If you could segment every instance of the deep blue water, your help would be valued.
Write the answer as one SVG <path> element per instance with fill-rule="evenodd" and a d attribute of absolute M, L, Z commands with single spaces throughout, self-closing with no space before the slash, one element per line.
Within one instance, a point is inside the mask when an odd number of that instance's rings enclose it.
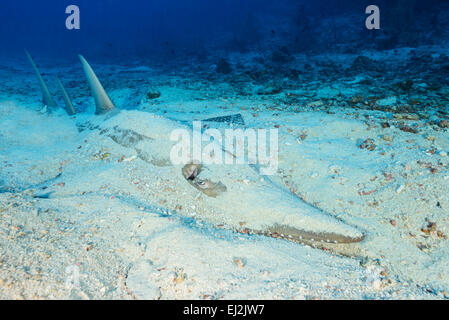
<path fill-rule="evenodd" d="M 207 56 L 209 51 L 222 50 L 227 52 L 251 50 L 267 50 L 277 46 L 287 46 L 292 53 L 302 51 L 318 52 L 359 50 L 367 48 L 387 49 L 399 46 L 439 43 L 448 28 L 447 16 L 440 13 L 447 9 L 448 1 L 426 0 L 318 0 L 314 1 L 296 0 L 147 0 L 46 0 L 42 1 L 22 0 L 11 1 L 5 0 L 0 5 L 0 54 L 7 55 L 22 52 L 25 47 L 35 53 L 61 57 L 81 52 L 106 56 L 139 56 L 168 58 L 173 57 Z M 381 12 L 381 29 L 368 31 L 365 26 L 365 8 L 371 4 L 379 5 Z M 81 30 L 69 30 L 65 28 L 66 13 L 65 8 L 72 3 L 80 8 Z"/>

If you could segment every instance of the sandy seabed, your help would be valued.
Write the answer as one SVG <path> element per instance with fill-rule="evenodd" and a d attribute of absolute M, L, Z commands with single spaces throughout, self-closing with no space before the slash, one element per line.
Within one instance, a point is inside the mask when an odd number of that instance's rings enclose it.
<path fill-rule="evenodd" d="M 0 299 L 439 299 L 449 297 L 449 156 L 449 130 L 438 124 L 442 113 L 422 112 L 389 112 L 340 104 L 356 94 L 357 85 L 366 78 L 358 76 L 328 83 L 317 81 L 273 92 L 258 84 L 245 85 L 253 94 L 240 95 L 232 82 L 200 81 L 178 74 L 160 75 L 144 65 L 115 66 L 92 63 L 98 75 L 123 78 L 127 71 L 135 78 L 148 79 L 162 93 L 158 99 L 140 99 L 139 90 L 125 84 L 108 89 L 112 99 L 123 111 L 109 119 L 93 115 L 94 104 L 85 84 L 67 88 L 77 106 L 87 107 L 85 111 L 71 118 L 61 110 L 43 113 L 36 81 L 25 59 L 2 62 L 1 68 L 8 78 L 0 98 Z M 145 144 L 121 143 L 104 132 L 115 127 L 132 128 L 155 142 L 158 138 L 150 135 L 167 119 L 167 130 L 190 121 L 237 113 L 242 115 L 248 128 L 279 128 L 279 168 L 273 179 L 305 201 L 365 232 L 367 238 L 348 254 L 343 250 L 323 250 L 281 239 L 245 233 L 241 229 L 222 227 L 245 222 L 228 218 L 225 213 L 207 210 L 213 200 L 220 206 L 220 197 L 209 199 L 181 179 L 179 183 L 172 176 L 182 173 L 166 161 L 166 146 L 153 143 L 144 151 Z M 235 175 L 227 180 L 228 187 L 241 188 L 261 178 L 235 168 Z M 398 104 L 403 97 L 386 96 L 378 104 Z M 336 62 L 350 64 L 354 56 L 335 56 Z M 51 76 L 65 69 L 46 65 Z M 285 102 L 291 97 L 308 97 L 307 101 Z M 272 202 L 273 213 L 283 204 Z M 387 54 L 372 59 L 392 59 Z"/>

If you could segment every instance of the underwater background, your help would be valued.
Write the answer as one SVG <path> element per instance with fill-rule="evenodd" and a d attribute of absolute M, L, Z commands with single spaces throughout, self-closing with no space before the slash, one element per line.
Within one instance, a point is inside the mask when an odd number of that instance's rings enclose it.
<path fill-rule="evenodd" d="M 93 1 L 82 0 L 74 1 L 4 1 L 0 12 L 2 23 L 0 31 L 2 54 L 21 52 L 24 47 L 37 53 L 60 57 L 88 50 L 92 54 L 115 57 L 124 55 L 157 59 L 168 61 L 190 57 L 203 60 L 212 52 L 219 50 L 226 52 L 243 52 L 252 50 L 267 51 L 286 46 L 292 54 L 301 52 L 328 53 L 332 52 L 353 53 L 365 49 L 390 49 L 400 46 L 412 46 L 440 43 L 447 35 L 448 26 L 447 15 L 448 2 L 443 0 L 413 1 L 396 0 L 362 1 L 340 0 L 305 1 L 297 0 L 265 1 L 245 0 L 208 1 L 204 0 L 190 1 L 175 0 L 159 1 L 115 0 Z M 366 18 L 365 8 L 373 3 L 381 8 L 381 30 L 367 30 L 364 22 Z M 81 12 L 81 30 L 66 30 L 65 25 L 65 7 L 76 4 Z"/>
<path fill-rule="evenodd" d="M 449 0 L 319 0 L 315 1 L 291 0 L 145 0 L 71 0 L 23 1 L 3 1 L 0 10 L 0 299 L 449 299 Z M 191 131 L 193 121 L 201 121 L 200 134 L 214 128 L 221 134 L 227 129 L 275 130 L 279 149 L 268 157 L 277 167 L 272 175 L 262 174 L 252 165 L 180 165 L 171 163 L 172 133 L 179 129 Z M 66 29 L 67 6 L 80 7 L 80 29 Z M 366 8 L 374 4 L 380 9 L 380 29 L 368 29 Z M 221 148 L 213 155 L 234 152 Z"/>

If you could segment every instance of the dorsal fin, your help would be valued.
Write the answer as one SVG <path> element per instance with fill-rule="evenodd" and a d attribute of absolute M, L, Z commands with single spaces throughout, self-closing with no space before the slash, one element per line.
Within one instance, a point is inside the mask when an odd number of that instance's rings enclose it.
<path fill-rule="evenodd" d="M 65 104 L 66 110 L 67 112 L 70 116 L 75 114 L 76 113 L 74 109 L 73 105 L 62 83 L 58 77 L 57 80 L 63 95 L 63 99 Z"/>
<path fill-rule="evenodd" d="M 27 55 L 29 60 L 32 65 L 39 83 L 43 97 L 43 104 L 49 107 L 53 107 L 57 106 L 50 93 L 47 86 L 44 81 L 36 65 L 28 51 L 25 51 Z"/>
<path fill-rule="evenodd" d="M 96 108 L 95 114 L 104 114 L 115 108 L 115 107 L 91 67 L 81 54 L 79 57 L 83 65 L 84 70 L 90 87 L 95 100 Z"/>

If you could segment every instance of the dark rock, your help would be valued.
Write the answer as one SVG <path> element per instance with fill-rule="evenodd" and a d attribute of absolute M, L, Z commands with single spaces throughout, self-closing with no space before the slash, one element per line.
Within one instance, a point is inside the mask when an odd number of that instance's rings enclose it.
<path fill-rule="evenodd" d="M 294 60 L 294 58 L 290 53 L 287 47 L 284 46 L 278 50 L 274 51 L 271 55 L 270 58 L 272 62 L 281 64 L 288 63 Z"/>
<path fill-rule="evenodd" d="M 247 75 L 253 80 L 257 82 L 264 82 L 269 80 L 270 78 L 270 76 L 267 70 L 263 69 L 259 69 L 255 70 L 251 70 L 246 72 Z"/>
<path fill-rule="evenodd" d="M 395 86 L 397 88 L 405 92 L 410 92 L 413 86 L 413 81 L 409 79 L 409 80 L 404 81 L 396 83 Z"/>
<path fill-rule="evenodd" d="M 362 56 L 358 56 L 354 61 L 351 67 L 352 70 L 360 72 L 369 71 L 380 71 L 379 63 L 374 60 L 369 58 L 370 57 Z"/>
<path fill-rule="evenodd" d="M 401 131 L 417 134 L 418 132 L 418 130 L 407 125 L 403 124 L 399 124 L 399 128 Z"/>
<path fill-rule="evenodd" d="M 270 84 L 259 90 L 257 92 L 258 95 L 273 95 L 278 94 L 282 92 L 282 88 L 279 84 L 273 83 L 275 84 Z"/>
<path fill-rule="evenodd" d="M 447 120 L 441 120 L 438 124 L 439 127 L 442 128 L 449 128 L 449 121 Z"/>
<path fill-rule="evenodd" d="M 374 151 L 376 147 L 375 143 L 373 139 L 369 138 L 362 142 L 359 147 L 361 148 L 359 149 L 366 149 L 370 151 Z"/>
<path fill-rule="evenodd" d="M 294 69 L 290 69 L 286 72 L 286 76 L 290 78 L 290 79 L 294 79 L 294 80 L 298 79 L 300 75 L 302 72 L 300 70 Z"/>
<path fill-rule="evenodd" d="M 224 74 L 228 74 L 232 72 L 232 70 L 231 66 L 228 61 L 224 59 L 220 59 L 218 63 L 217 64 L 217 72 L 220 73 Z"/>
<path fill-rule="evenodd" d="M 160 92 L 156 90 L 150 89 L 146 94 L 147 98 L 150 99 L 155 99 L 160 97 L 161 95 L 161 93 Z"/>

